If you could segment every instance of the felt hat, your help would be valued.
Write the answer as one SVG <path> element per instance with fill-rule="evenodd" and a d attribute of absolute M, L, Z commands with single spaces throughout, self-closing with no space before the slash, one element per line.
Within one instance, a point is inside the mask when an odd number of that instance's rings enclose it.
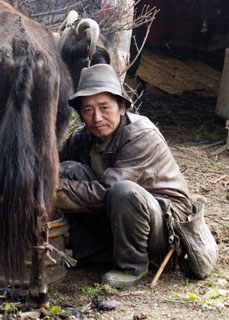
<path fill-rule="evenodd" d="M 111 65 L 105 64 L 96 64 L 87 68 L 83 68 L 81 71 L 80 78 L 77 90 L 75 94 L 68 100 L 69 105 L 76 109 L 78 112 L 80 107 L 79 103 L 81 97 L 94 95 L 99 93 L 106 92 L 119 96 L 125 99 L 127 108 L 131 105 L 131 100 L 122 85 L 116 73 Z"/>

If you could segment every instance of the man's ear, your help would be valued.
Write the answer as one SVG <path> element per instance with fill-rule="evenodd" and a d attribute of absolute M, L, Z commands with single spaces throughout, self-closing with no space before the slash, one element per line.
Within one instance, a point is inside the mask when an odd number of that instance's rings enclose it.
<path fill-rule="evenodd" d="M 124 115 L 126 112 L 126 103 L 125 99 L 122 99 L 121 104 L 120 115 Z"/>

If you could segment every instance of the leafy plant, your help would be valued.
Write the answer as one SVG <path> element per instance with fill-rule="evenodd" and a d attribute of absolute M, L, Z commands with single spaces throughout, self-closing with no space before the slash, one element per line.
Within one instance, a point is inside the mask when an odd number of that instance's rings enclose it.
<path fill-rule="evenodd" d="M 189 292 L 189 299 L 192 301 L 198 300 L 199 298 L 199 296 L 193 293 Z"/>
<path fill-rule="evenodd" d="M 107 284 L 102 284 L 96 283 L 95 282 L 94 287 L 86 287 L 82 288 L 82 293 L 84 296 L 93 297 L 99 294 L 116 294 L 117 292 L 117 290 L 111 286 Z"/>
<path fill-rule="evenodd" d="M 214 286 L 216 287 L 212 287 L 209 291 L 207 291 L 203 297 L 206 300 L 210 300 L 215 299 L 221 297 L 227 297 L 225 296 L 229 295 L 229 291 L 224 289 L 219 289 L 218 286 Z"/>
<path fill-rule="evenodd" d="M 2 304 L 0 308 L 1 308 L 2 311 L 16 310 L 18 305 L 20 305 L 20 302 L 10 303 L 12 302 L 6 302 Z"/>
<path fill-rule="evenodd" d="M 59 306 L 54 306 L 48 311 L 52 314 L 57 314 L 61 312 L 62 310 L 63 309 Z"/>

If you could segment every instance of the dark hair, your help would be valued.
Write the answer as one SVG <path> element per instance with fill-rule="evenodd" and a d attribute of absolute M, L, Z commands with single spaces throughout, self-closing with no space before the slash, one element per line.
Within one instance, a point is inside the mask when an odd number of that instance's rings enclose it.
<path fill-rule="evenodd" d="M 114 95 L 114 94 L 108 92 L 116 101 L 120 110 L 123 108 L 123 101 L 124 101 L 126 100 L 122 97 L 118 95 Z M 81 98 L 80 96 L 77 100 L 79 101 L 77 101 L 77 105 L 75 107 L 74 105 L 74 110 L 75 108 L 80 116 L 80 108 L 83 96 Z"/>
<path fill-rule="evenodd" d="M 123 107 L 123 101 L 124 101 L 126 100 L 122 97 L 117 95 L 112 94 L 113 98 L 114 97 L 118 104 L 119 109 L 121 110 Z"/>

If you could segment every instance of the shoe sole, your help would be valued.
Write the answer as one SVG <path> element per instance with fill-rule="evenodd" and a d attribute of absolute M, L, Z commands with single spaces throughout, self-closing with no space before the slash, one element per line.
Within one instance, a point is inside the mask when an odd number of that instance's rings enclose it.
<path fill-rule="evenodd" d="M 119 280 L 103 277 L 102 280 L 102 284 L 108 284 L 117 288 L 129 287 L 134 286 L 147 276 L 148 272 L 148 269 L 142 276 L 137 279 L 131 281 Z"/>

